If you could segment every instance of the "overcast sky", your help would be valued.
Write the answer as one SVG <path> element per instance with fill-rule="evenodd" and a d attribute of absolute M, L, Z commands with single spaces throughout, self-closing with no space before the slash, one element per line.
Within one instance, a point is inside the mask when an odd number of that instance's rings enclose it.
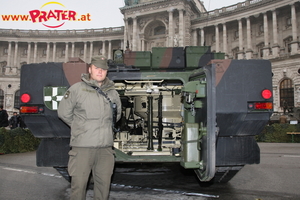
<path fill-rule="evenodd" d="M 0 0 L 0 29 L 22 29 L 45 30 L 55 30 L 78 29 L 85 29 L 110 27 L 124 26 L 123 17 L 119 9 L 119 8 L 124 6 L 124 0 L 48 0 Z M 67 10 L 73 12 L 67 12 L 66 18 L 74 16 L 74 12 L 76 12 L 76 21 L 71 21 L 67 20 L 63 21 L 50 20 L 46 22 L 38 22 L 34 23 L 31 21 L 21 21 L 3 20 L 3 15 L 29 15 L 30 11 L 32 11 L 32 17 L 38 16 L 38 12 L 47 11 L 47 15 L 50 15 L 49 10 Z M 246 0 L 204 0 L 204 5 L 207 10 L 212 10 L 226 6 L 232 5 Z M 50 13 L 53 15 L 57 16 L 57 13 Z M 83 20 L 78 21 L 78 17 Z M 37 17 L 34 19 L 38 20 Z M 60 17 L 62 17 L 60 12 Z"/>

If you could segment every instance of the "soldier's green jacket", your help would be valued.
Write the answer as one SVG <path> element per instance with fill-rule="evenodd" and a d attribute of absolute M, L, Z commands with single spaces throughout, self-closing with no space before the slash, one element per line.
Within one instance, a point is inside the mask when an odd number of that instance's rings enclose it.
<path fill-rule="evenodd" d="M 99 86 L 95 80 L 89 80 L 89 74 L 82 74 L 82 82 L 74 83 L 66 92 L 58 108 L 58 116 L 71 127 L 71 134 L 70 145 L 76 147 L 109 147 L 113 146 L 112 113 L 112 109 L 110 103 L 104 96 L 100 94 L 93 88 L 90 86 Z M 112 102 L 117 104 L 117 121 L 121 118 L 121 103 L 119 95 L 115 89 L 113 81 L 106 78 L 100 88 L 102 91 L 106 93 Z"/>

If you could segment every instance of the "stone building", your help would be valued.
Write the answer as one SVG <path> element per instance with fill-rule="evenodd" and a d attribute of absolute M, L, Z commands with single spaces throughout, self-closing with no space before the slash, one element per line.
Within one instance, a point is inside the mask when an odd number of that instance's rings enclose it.
<path fill-rule="evenodd" d="M 102 54 L 112 59 L 114 50 L 130 48 L 131 50 L 146 51 L 151 51 L 152 47 L 163 46 L 171 47 L 182 46 L 211 46 L 214 52 L 224 52 L 228 59 L 268 59 L 272 62 L 273 74 L 274 111 L 282 112 L 283 99 L 287 101 L 290 107 L 300 107 L 300 45 L 299 41 L 300 25 L 300 0 L 250 0 L 211 11 L 207 11 L 200 0 L 125 0 L 125 6 L 119 9 L 124 16 L 124 26 L 120 27 L 79 30 L 32 30 L 0 29 L 0 102 L 11 114 L 19 104 L 19 87 L 20 69 L 23 64 L 30 63 L 53 62 L 67 62 L 69 57 L 79 57 L 88 63 L 92 56 Z"/>

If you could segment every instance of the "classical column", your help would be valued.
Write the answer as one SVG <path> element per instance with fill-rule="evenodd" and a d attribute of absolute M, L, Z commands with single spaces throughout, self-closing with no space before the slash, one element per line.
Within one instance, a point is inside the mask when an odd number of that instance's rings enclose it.
<path fill-rule="evenodd" d="M 121 43 L 120 48 L 121 49 L 125 49 L 125 47 L 124 43 L 125 45 L 124 40 L 120 40 L 120 45 Z"/>
<path fill-rule="evenodd" d="M 292 31 L 292 38 L 293 40 L 291 44 L 291 53 L 292 55 L 297 54 L 298 50 L 297 32 L 297 22 L 296 13 L 295 4 L 292 4 L 291 7 L 291 15 Z"/>
<path fill-rule="evenodd" d="M 105 41 L 106 40 L 102 41 L 102 55 L 105 56 L 106 56 L 106 54 L 105 47 L 106 49 L 105 45 Z"/>
<path fill-rule="evenodd" d="M 225 22 L 223 25 L 223 51 L 225 54 L 226 57 L 228 55 L 227 48 L 227 27 Z"/>
<path fill-rule="evenodd" d="M 64 61 L 65 63 L 68 62 L 68 49 L 69 51 L 68 47 L 68 45 L 69 47 L 68 42 L 66 42 L 65 51 L 65 60 Z"/>
<path fill-rule="evenodd" d="M 135 51 L 137 50 L 137 17 L 134 17 L 133 20 L 133 31 L 132 44 L 133 46 L 132 45 L 132 50 Z"/>
<path fill-rule="evenodd" d="M 252 44 L 251 29 L 251 24 L 250 17 L 248 17 L 247 20 L 247 46 L 246 55 L 246 59 L 252 59 L 253 55 Z"/>
<path fill-rule="evenodd" d="M 216 52 L 217 52 L 221 51 L 219 49 L 219 29 L 218 25 L 215 25 L 215 38 L 216 48 Z"/>
<path fill-rule="evenodd" d="M 243 43 L 243 34 L 242 23 L 242 19 L 239 19 L 238 22 L 238 27 L 239 31 L 238 29 L 239 37 L 239 46 L 238 59 L 242 59 L 244 58 Z"/>
<path fill-rule="evenodd" d="M 200 29 L 201 35 L 201 42 L 200 46 L 205 46 L 206 45 L 205 42 L 205 37 L 204 33 L 205 35 L 204 28 L 204 27 Z"/>
<path fill-rule="evenodd" d="M 184 24 L 183 9 L 180 9 L 179 12 L 179 46 L 182 47 L 184 46 L 184 40 L 183 42 L 184 36 L 184 27 L 183 29 Z"/>
<path fill-rule="evenodd" d="M 33 63 L 37 63 L 37 42 L 35 42 L 34 45 L 34 58 Z"/>
<path fill-rule="evenodd" d="M 84 42 L 84 53 L 83 58 L 84 62 L 87 62 L 86 58 L 87 50 L 87 42 Z"/>
<path fill-rule="evenodd" d="M 140 50 L 145 51 L 145 39 L 143 37 L 142 42 L 142 49 Z"/>
<path fill-rule="evenodd" d="M 239 31 L 238 29 L 239 39 L 239 50 L 240 52 L 243 51 L 243 36 L 242 23 L 242 19 L 239 19 L 238 22 L 238 27 Z"/>
<path fill-rule="evenodd" d="M 56 56 L 56 43 L 54 41 L 53 46 L 53 60 L 52 58 L 53 62 L 55 62 L 56 58 L 55 60 Z"/>
<path fill-rule="evenodd" d="M 278 43 L 278 34 L 277 19 L 277 15 L 276 10 L 273 10 L 272 12 L 273 28 L 273 39 L 272 54 L 274 58 L 278 57 L 279 55 L 280 47 Z"/>
<path fill-rule="evenodd" d="M 268 28 L 268 24 L 267 13 L 265 13 L 263 14 L 264 24 L 264 46 L 267 47 L 269 46 L 269 39 Z"/>
<path fill-rule="evenodd" d="M 46 55 L 46 63 L 49 62 L 50 46 L 50 44 L 51 43 L 47 42 L 47 46 Z"/>
<path fill-rule="evenodd" d="M 269 40 L 268 25 L 268 21 L 267 14 L 266 11 L 263 15 L 264 25 L 264 43 L 263 54 L 263 58 L 268 58 L 270 52 L 269 45 Z"/>
<path fill-rule="evenodd" d="M 27 64 L 31 63 L 30 62 L 31 50 L 31 42 L 28 42 L 27 56 Z"/>
<path fill-rule="evenodd" d="M 90 63 L 93 56 L 93 42 L 91 40 L 90 45 Z"/>
<path fill-rule="evenodd" d="M 140 35 L 141 39 L 140 37 L 140 41 L 139 44 L 140 42 L 139 47 L 139 51 L 145 51 L 143 50 L 144 46 L 144 36 L 141 37 Z M 166 38 L 165 46 L 167 47 L 169 43 L 168 38 Z"/>
<path fill-rule="evenodd" d="M 112 59 L 111 53 L 112 49 L 111 39 L 110 41 L 109 39 L 108 53 L 108 57 L 106 58 L 111 59 Z"/>
<path fill-rule="evenodd" d="M 277 22 L 277 17 L 276 10 L 273 10 L 272 13 L 273 30 L 273 39 L 274 45 L 278 45 L 278 37 Z"/>
<path fill-rule="evenodd" d="M 292 33 L 293 41 L 297 41 L 297 23 L 296 18 L 297 20 L 296 15 L 295 4 L 292 4 L 291 7 L 291 17 L 292 29 Z"/>
<path fill-rule="evenodd" d="M 72 42 L 71 56 L 71 57 L 75 57 L 75 42 Z"/>
<path fill-rule="evenodd" d="M 251 26 L 250 17 L 248 17 L 247 20 L 247 50 L 252 50 L 252 45 L 251 30 Z"/>
<path fill-rule="evenodd" d="M 11 63 L 10 65 L 11 59 L 11 42 L 8 42 L 7 56 L 7 66 L 10 67 L 11 67 Z"/>
<path fill-rule="evenodd" d="M 15 46 L 14 59 L 14 67 L 17 67 L 17 62 L 18 58 L 17 60 L 18 56 L 18 42 L 15 42 Z"/>
<path fill-rule="evenodd" d="M 8 51 L 7 62 L 7 66 L 11 67 L 11 48 L 12 50 L 11 45 L 11 41 L 9 41 L 8 44 Z"/>
<path fill-rule="evenodd" d="M 125 19 L 124 17 L 124 46 L 123 50 L 126 50 L 128 38 L 127 39 L 128 33 L 128 19 Z"/>
<path fill-rule="evenodd" d="M 173 20 L 173 9 L 169 9 L 171 10 L 168 10 L 169 14 L 169 27 L 168 31 L 170 32 L 168 32 L 169 38 L 169 47 L 173 47 L 174 43 L 173 45 L 174 35 Z"/>
<path fill-rule="evenodd" d="M 9 41 L 8 44 L 8 48 L 7 63 L 7 67 L 5 71 L 6 75 L 7 74 L 10 72 L 10 68 L 8 67 L 11 67 L 11 48 L 12 50 L 11 45 L 11 41 Z"/>
<path fill-rule="evenodd" d="M 193 36 L 193 45 L 196 46 L 197 46 L 198 42 L 197 40 L 198 30 L 196 29 L 195 28 L 192 32 Z"/>

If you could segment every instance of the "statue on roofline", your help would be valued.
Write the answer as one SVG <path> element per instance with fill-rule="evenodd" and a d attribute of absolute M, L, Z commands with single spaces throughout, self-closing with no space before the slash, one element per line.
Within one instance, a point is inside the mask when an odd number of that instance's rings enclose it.
<path fill-rule="evenodd" d="M 135 5 L 139 3 L 139 0 L 124 0 L 125 6 L 128 6 Z"/>

